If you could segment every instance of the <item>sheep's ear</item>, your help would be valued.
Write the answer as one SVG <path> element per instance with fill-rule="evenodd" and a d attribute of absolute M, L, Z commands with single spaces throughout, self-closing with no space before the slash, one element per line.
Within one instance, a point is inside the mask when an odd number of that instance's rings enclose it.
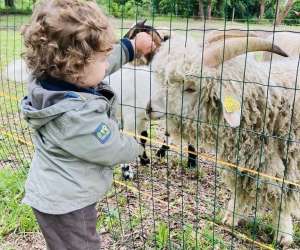
<path fill-rule="evenodd" d="M 223 115 L 225 119 L 230 126 L 234 128 L 239 126 L 240 125 L 241 115 L 241 105 L 239 100 L 235 96 L 226 94 L 222 99 L 223 113 Z"/>

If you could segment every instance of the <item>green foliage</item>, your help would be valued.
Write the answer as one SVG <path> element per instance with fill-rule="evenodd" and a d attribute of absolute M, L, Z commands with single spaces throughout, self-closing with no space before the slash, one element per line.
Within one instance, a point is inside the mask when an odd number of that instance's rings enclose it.
<path fill-rule="evenodd" d="M 33 0 L 15 0 L 14 3 L 14 8 L 9 8 L 5 6 L 5 1 L 0 1 L 0 13 L 4 13 L 9 14 L 7 13 L 14 14 L 30 14 L 32 9 L 33 4 Z"/>
<path fill-rule="evenodd" d="M 38 229 L 37 223 L 35 221 L 34 216 L 30 207 L 20 204 L 22 198 L 24 193 L 24 183 L 26 178 L 27 170 L 28 169 L 24 168 L 17 170 L 8 167 L 0 170 L 0 239 L 12 231 L 21 232 L 28 232 L 37 231 Z"/>
<path fill-rule="evenodd" d="M 258 19 L 260 8 L 260 0 L 211 0 L 153 0 L 155 1 L 147 0 L 97 0 L 97 2 L 107 13 L 116 17 L 133 18 L 139 19 L 144 17 L 156 15 L 172 15 L 185 17 L 188 16 L 199 16 L 200 13 L 199 8 L 199 3 L 202 1 L 205 15 L 206 15 L 209 3 L 211 5 L 211 13 L 213 17 L 224 17 L 226 13 L 227 19 L 232 19 L 233 15 L 235 20 L 238 21 L 245 20 L 258 21 Z M 31 14 L 34 0 L 15 0 L 15 8 L 8 8 L 4 6 L 4 1 L 0 2 L 0 14 Z M 276 0 L 265 0 L 265 14 L 264 18 L 271 20 L 271 22 L 275 18 Z M 290 11 L 284 22 L 286 24 L 290 25 L 299 23 L 299 19 L 293 11 Z M 300 1 L 296 0 L 292 10 L 300 11 Z M 282 7 L 283 1 L 280 1 L 280 7 Z"/>
<path fill-rule="evenodd" d="M 300 21 L 299 17 L 296 15 L 294 11 L 300 12 L 300 1 L 296 1 L 293 6 L 291 11 L 288 14 L 284 21 L 285 24 L 289 25 L 293 25 L 298 24 L 299 26 Z"/>
<path fill-rule="evenodd" d="M 192 224 L 185 224 L 183 230 L 178 231 L 177 238 L 181 240 L 179 241 L 184 244 L 183 249 L 194 250 L 207 250 L 212 249 L 212 245 L 216 249 L 228 249 L 228 248 L 223 239 L 221 239 L 217 233 L 213 234 L 213 232 L 210 226 L 208 225 L 202 229 L 199 229 L 196 231 Z"/>
<path fill-rule="evenodd" d="M 295 0 L 292 8 L 284 20 L 284 24 L 291 25 L 299 24 L 299 17 L 297 16 L 296 15 L 294 11 L 300 11 L 300 2 L 299 0 Z M 276 0 L 267 0 L 266 3 L 266 5 L 265 18 L 271 20 L 269 21 L 274 21 L 275 17 L 276 7 Z M 279 8 L 284 8 L 284 2 L 280 1 L 279 2 Z"/>
<path fill-rule="evenodd" d="M 98 0 L 98 3 L 110 14 L 116 17 L 128 17 L 132 18 L 137 17 L 137 18 L 155 15 L 171 15 L 186 17 L 199 16 L 200 13 L 199 8 L 199 3 L 201 0 L 158 0 L 154 1 L 146 0 Z M 255 0 L 251 1 L 247 0 L 202 0 L 205 16 L 206 15 L 209 3 L 211 5 L 212 17 L 223 17 L 226 15 L 227 19 L 232 19 L 234 14 L 234 20 L 239 21 L 246 21 L 257 22 L 260 13 L 260 0 Z M 265 16 L 262 18 L 266 18 L 270 20 L 274 20 L 276 4 L 276 0 L 265 0 Z M 290 12 L 285 21 L 286 24 L 293 24 L 298 23 L 299 16 L 298 18 L 292 10 Z M 295 1 L 293 10 L 300 11 L 299 1 Z"/>
<path fill-rule="evenodd" d="M 294 237 L 295 243 L 296 245 L 300 245 L 300 223 L 298 223 L 294 225 Z"/>
<path fill-rule="evenodd" d="M 197 0 L 176 0 L 178 1 L 170 0 L 160 0 L 158 5 L 159 7 L 159 11 L 157 11 L 157 13 L 162 14 L 171 14 L 171 13 L 177 16 L 185 16 L 183 17 L 190 16 L 197 16 L 198 14 L 198 8 L 199 4 Z"/>
<path fill-rule="evenodd" d="M 10 63 L 11 61 L 15 59 L 20 58 L 21 52 L 21 38 L 20 33 L 13 30 L 0 30 L 0 69 L 5 65 Z M 0 21 L 0 25 L 7 26 L 11 25 L 7 24 L 5 20 L 1 18 Z"/>
<path fill-rule="evenodd" d="M 224 8 L 225 2 L 222 0 L 212 0 L 212 12 L 213 16 L 218 17 L 224 17 Z M 206 5 L 207 5 L 207 0 L 205 1 Z"/>
<path fill-rule="evenodd" d="M 235 19 L 247 19 L 255 17 L 257 17 L 259 13 L 259 1 L 257 0 L 252 1 L 242 0 L 228 0 L 227 12 L 227 16 L 228 18 L 232 18 L 233 9 L 235 10 L 234 15 Z"/>
<path fill-rule="evenodd" d="M 127 1 L 119 0 L 97 0 L 98 3 L 107 13 L 116 17 L 133 18 L 139 18 L 147 15 L 149 16 L 152 11 L 151 1 L 149 0 L 125 0 Z"/>
<path fill-rule="evenodd" d="M 169 236 L 169 229 L 166 223 L 162 222 L 159 222 L 157 226 L 157 231 L 155 237 L 157 246 L 156 246 L 159 250 L 166 249 L 167 249 L 168 242 Z"/>

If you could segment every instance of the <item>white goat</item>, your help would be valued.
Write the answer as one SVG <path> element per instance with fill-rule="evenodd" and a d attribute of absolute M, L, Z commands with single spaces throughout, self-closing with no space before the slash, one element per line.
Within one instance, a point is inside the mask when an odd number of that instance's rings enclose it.
<path fill-rule="evenodd" d="M 153 62 L 153 66 L 157 79 L 161 85 L 161 91 L 150 102 L 148 106 L 148 115 L 153 119 L 158 119 L 164 116 L 163 111 L 166 104 L 168 108 L 169 131 L 172 136 L 181 136 L 194 144 L 199 137 L 200 144 L 210 151 L 214 148 L 221 159 L 267 175 L 285 179 L 291 182 L 300 183 L 300 148 L 299 144 L 300 132 L 300 98 L 298 94 L 294 103 L 294 95 L 295 91 L 291 90 L 267 87 L 269 78 L 266 70 L 262 70 L 265 64 L 259 63 L 252 59 L 246 63 L 244 57 L 236 57 L 246 52 L 246 43 L 249 51 L 272 51 L 272 43 L 262 39 L 252 37 L 247 39 L 243 38 L 233 38 L 227 40 L 225 50 L 222 41 L 214 43 L 203 50 L 195 43 L 191 42 L 185 47 L 183 41 L 172 40 L 171 47 L 167 44 L 163 45 L 155 56 Z M 237 225 L 243 214 L 250 211 L 257 204 L 256 209 L 264 212 L 272 207 L 275 237 L 282 245 L 287 246 L 293 242 L 293 235 L 292 215 L 299 216 L 300 212 L 299 204 L 300 200 L 299 188 L 295 186 L 284 184 L 279 180 L 267 179 L 245 171 L 222 171 L 222 178 L 232 193 L 224 219 L 224 223 Z M 284 52 L 274 45 L 273 52 L 286 56 Z M 168 103 L 166 103 L 165 92 L 168 88 Z M 276 86 L 276 82 L 271 80 L 270 85 Z M 204 57 L 202 66 L 202 53 Z M 238 214 L 233 217 L 233 212 Z"/>

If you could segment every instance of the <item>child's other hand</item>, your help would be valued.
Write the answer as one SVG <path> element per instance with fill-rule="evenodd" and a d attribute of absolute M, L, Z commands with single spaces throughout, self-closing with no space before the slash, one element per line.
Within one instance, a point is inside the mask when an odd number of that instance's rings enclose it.
<path fill-rule="evenodd" d="M 134 40 L 132 40 L 132 43 L 136 50 L 136 53 L 139 55 L 146 55 L 150 53 L 155 50 L 156 47 L 155 44 L 152 39 L 151 35 L 145 32 L 141 32 L 137 34 Z"/>

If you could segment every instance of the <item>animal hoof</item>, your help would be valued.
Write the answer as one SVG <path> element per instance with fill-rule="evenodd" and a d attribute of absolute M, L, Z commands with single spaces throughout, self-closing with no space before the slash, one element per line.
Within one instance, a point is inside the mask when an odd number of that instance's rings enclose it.
<path fill-rule="evenodd" d="M 122 176 L 123 179 L 126 180 L 132 180 L 134 177 L 134 171 L 132 167 L 128 164 L 121 164 Z"/>
<path fill-rule="evenodd" d="M 145 166 L 146 165 L 150 164 L 150 159 L 149 158 L 145 158 L 141 157 L 140 160 L 141 165 Z"/>
<path fill-rule="evenodd" d="M 239 221 L 238 218 L 235 217 L 237 216 L 233 217 L 233 213 L 231 212 L 226 212 L 226 213 L 222 221 L 223 224 L 232 227 L 230 226 L 234 226 L 234 227 L 238 226 Z M 233 221 L 234 219 L 234 223 L 233 225 Z"/>
<path fill-rule="evenodd" d="M 188 168 L 195 168 L 197 164 L 197 158 L 196 151 L 193 145 L 189 144 L 188 147 L 189 154 L 188 155 Z"/>
<path fill-rule="evenodd" d="M 192 168 L 190 169 L 195 168 L 196 168 L 196 159 L 190 158 L 188 160 L 188 168 Z"/>
<path fill-rule="evenodd" d="M 279 235 L 278 237 L 280 240 L 280 242 L 279 240 L 280 244 L 283 248 L 284 249 L 289 249 L 289 248 L 293 243 L 293 239 L 292 235 L 288 234 L 281 234 L 283 235 Z"/>
<path fill-rule="evenodd" d="M 165 145 L 162 145 L 160 149 L 157 151 L 156 156 L 160 158 L 164 158 L 166 156 L 166 152 L 169 150 L 169 146 Z"/>

